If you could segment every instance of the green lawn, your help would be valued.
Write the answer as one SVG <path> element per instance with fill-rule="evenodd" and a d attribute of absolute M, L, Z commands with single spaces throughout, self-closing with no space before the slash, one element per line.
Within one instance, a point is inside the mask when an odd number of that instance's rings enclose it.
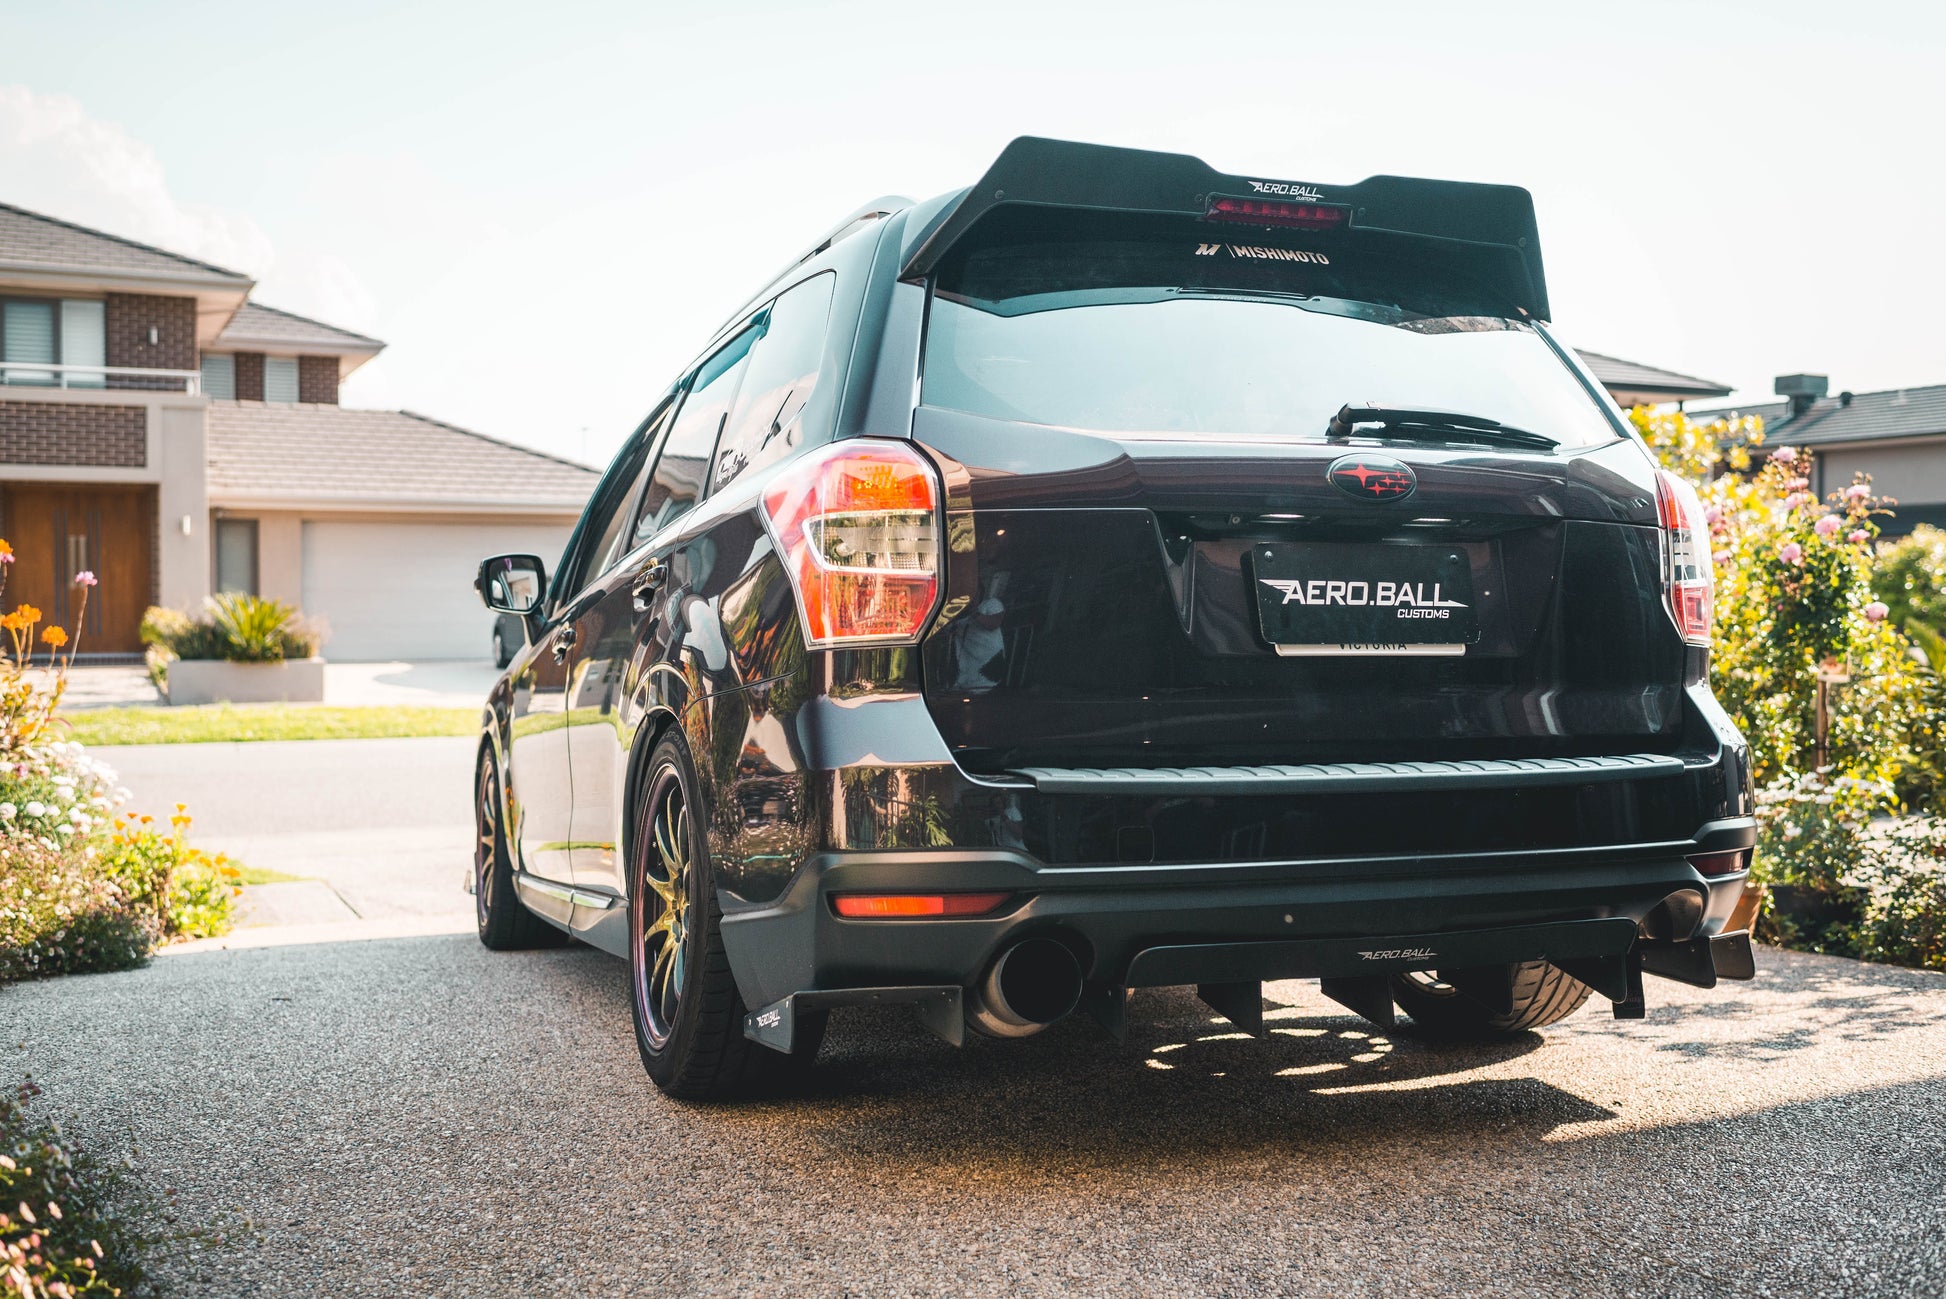
<path fill-rule="evenodd" d="M 230 862 L 240 873 L 238 882 L 244 885 L 254 885 L 295 882 L 306 878 L 266 868 L 254 867 Z"/>
<path fill-rule="evenodd" d="M 60 717 L 72 728 L 68 737 L 89 746 L 242 741 L 459 736 L 477 734 L 480 713 L 468 708 L 408 707 L 339 707 L 281 704 L 241 705 L 219 704 L 205 706 L 117 708 L 64 712 Z"/>

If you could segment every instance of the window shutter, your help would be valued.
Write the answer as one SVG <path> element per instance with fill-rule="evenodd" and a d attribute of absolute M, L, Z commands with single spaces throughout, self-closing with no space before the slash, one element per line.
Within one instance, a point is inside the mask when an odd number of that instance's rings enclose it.
<path fill-rule="evenodd" d="M 105 366 L 105 311 L 103 302 L 92 300 L 64 300 L 61 305 L 60 322 L 61 335 L 60 358 L 64 365 Z M 67 372 L 64 376 L 65 386 L 79 388 L 100 388 L 105 386 L 105 375 Z"/>
<path fill-rule="evenodd" d="M 48 302 L 14 302 L 4 303 L 4 321 L 0 323 L 0 358 L 8 362 L 31 362 L 54 363 L 56 359 L 54 303 Z M 55 381 L 54 372 L 43 370 L 25 370 L 8 368 L 4 381 L 14 384 L 52 385 Z"/>
<path fill-rule="evenodd" d="M 213 399 L 234 400 L 236 396 L 235 375 L 235 359 L 233 355 L 204 353 L 201 359 L 202 389 L 204 395 Z"/>
<path fill-rule="evenodd" d="M 264 401 L 269 402 L 295 403 L 298 399 L 298 361 L 291 357 L 266 357 L 264 364 Z"/>

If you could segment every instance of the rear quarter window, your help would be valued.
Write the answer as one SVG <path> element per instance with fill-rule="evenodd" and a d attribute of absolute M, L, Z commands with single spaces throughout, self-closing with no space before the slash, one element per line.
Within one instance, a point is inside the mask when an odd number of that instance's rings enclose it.
<path fill-rule="evenodd" d="M 747 473 L 785 457 L 801 442 L 801 417 L 817 384 L 826 351 L 826 341 L 836 276 L 827 271 L 786 290 L 767 310 L 734 406 L 718 447 L 713 491 Z"/>

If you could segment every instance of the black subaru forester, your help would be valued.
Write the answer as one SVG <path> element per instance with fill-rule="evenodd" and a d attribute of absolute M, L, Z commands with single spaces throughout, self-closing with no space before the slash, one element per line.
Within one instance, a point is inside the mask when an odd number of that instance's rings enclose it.
<path fill-rule="evenodd" d="M 1262 1032 L 1262 981 L 1318 977 L 1325 995 L 1384 1025 L 1399 1007 L 1432 1036 L 1509 1034 L 1556 1022 L 1599 992 L 1622 1018 L 1642 1016 L 1644 971 L 1702 986 L 1753 974 L 1748 934 L 1726 931 L 1755 843 L 1747 747 L 1706 686 L 1712 590 L 1707 530 L 1694 492 L 1657 466 L 1573 353 L 1553 339 L 1531 198 L 1520 188 L 1384 177 L 1346 186 L 1222 174 L 1186 156 L 1022 138 L 972 188 L 924 202 L 880 200 L 842 222 L 739 310 L 659 399 L 607 470 L 551 579 L 534 555 L 489 558 L 477 579 L 488 606 L 523 618 L 527 642 L 490 696 L 478 758 L 476 894 L 480 938 L 496 950 L 577 937 L 628 960 L 639 1049 L 654 1081 L 677 1096 L 714 1097 L 814 1056 L 832 1007 L 907 1003 L 939 1035 L 1025 1036 L 1079 1010 L 1120 1036 L 1131 988 L 1187 984 L 1242 1030 Z"/>

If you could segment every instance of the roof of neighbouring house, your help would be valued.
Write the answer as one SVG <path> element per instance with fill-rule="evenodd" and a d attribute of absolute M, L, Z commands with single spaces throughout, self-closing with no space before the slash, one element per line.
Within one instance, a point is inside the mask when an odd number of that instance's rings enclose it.
<path fill-rule="evenodd" d="M 1816 400 L 1802 415 L 1791 417 L 1788 401 L 1779 401 L 1692 412 L 1692 419 L 1734 414 L 1762 416 L 1769 442 L 1813 446 L 1946 435 L 1946 384 L 1854 394 L 1838 394 Z"/>
<path fill-rule="evenodd" d="M 272 404 L 250 401 L 212 401 L 207 412 L 209 481 L 212 498 L 218 504 L 287 502 L 382 509 L 418 505 L 440 508 L 524 508 L 550 512 L 579 511 L 599 478 L 597 470 L 408 412 L 351 409 L 330 405 Z"/>
<path fill-rule="evenodd" d="M 1578 355 L 1600 383 L 1620 400 L 1623 393 L 1659 401 L 1684 401 L 1699 398 L 1727 396 L 1732 390 L 1731 386 L 1701 378 L 1576 348 Z"/>
<path fill-rule="evenodd" d="M 379 340 L 253 301 L 247 301 L 242 304 L 212 346 L 285 345 L 322 349 L 381 350 L 386 345 Z"/>
<path fill-rule="evenodd" d="M 0 267 L 68 273 L 133 273 L 145 277 L 201 281 L 228 280 L 245 289 L 253 282 L 249 276 L 201 261 L 0 202 Z"/>

